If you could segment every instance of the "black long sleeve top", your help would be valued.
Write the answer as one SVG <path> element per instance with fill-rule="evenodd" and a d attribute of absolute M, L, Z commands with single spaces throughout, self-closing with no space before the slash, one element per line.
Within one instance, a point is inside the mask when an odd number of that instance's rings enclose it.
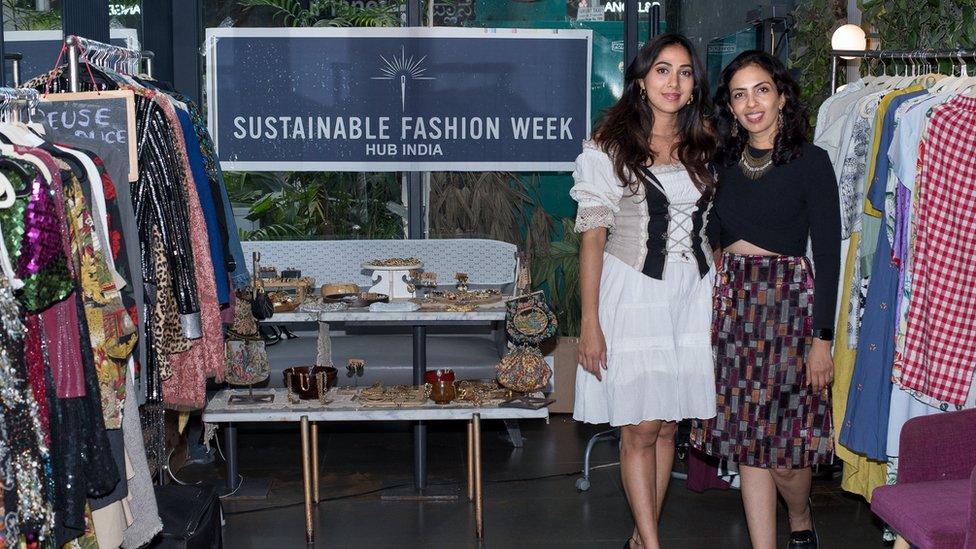
<path fill-rule="evenodd" d="M 718 166 L 718 188 L 708 224 L 709 240 L 725 248 L 737 241 L 742 240 L 774 253 L 792 256 L 806 255 L 808 237 L 812 245 L 812 258 L 815 271 L 813 327 L 817 330 L 834 328 L 840 261 L 840 220 L 838 190 L 833 168 L 826 151 L 808 143 L 803 146 L 801 156 L 784 165 L 777 166 L 755 181 L 744 176 L 739 166 Z M 768 152 L 750 148 L 747 153 L 757 158 Z"/>

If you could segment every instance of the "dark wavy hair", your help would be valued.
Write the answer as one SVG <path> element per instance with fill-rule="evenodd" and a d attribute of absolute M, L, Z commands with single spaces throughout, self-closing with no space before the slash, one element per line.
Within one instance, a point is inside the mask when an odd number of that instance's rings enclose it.
<path fill-rule="evenodd" d="M 800 99 L 800 87 L 779 59 L 765 52 L 757 50 L 749 50 L 740 54 L 722 71 L 721 78 L 714 100 L 715 108 L 714 125 L 719 137 L 719 144 L 715 162 L 727 166 L 731 166 L 738 162 L 748 141 L 748 133 L 739 127 L 738 135 L 732 135 L 733 125 L 738 123 L 730 106 L 731 97 L 730 83 L 735 74 L 744 67 L 754 65 L 764 70 L 770 74 L 779 94 L 786 96 L 783 108 L 783 128 L 776 134 L 772 159 L 775 165 L 785 165 L 800 156 L 810 129 L 807 111 Z"/>
<path fill-rule="evenodd" d="M 711 106 L 708 94 L 707 73 L 693 45 L 686 37 L 676 34 L 663 34 L 646 44 L 626 70 L 622 97 L 604 113 L 593 133 L 593 138 L 613 160 L 615 172 L 624 185 L 636 190 L 637 186 L 650 183 L 643 169 L 649 159 L 656 160 L 650 146 L 654 117 L 652 109 L 641 96 L 639 83 L 651 69 L 663 49 L 672 45 L 684 47 L 691 59 L 694 82 L 691 104 L 683 107 L 678 114 L 678 158 L 688 170 L 694 183 L 701 190 L 714 186 L 715 181 L 709 165 L 716 149 L 716 140 L 706 122 Z"/>

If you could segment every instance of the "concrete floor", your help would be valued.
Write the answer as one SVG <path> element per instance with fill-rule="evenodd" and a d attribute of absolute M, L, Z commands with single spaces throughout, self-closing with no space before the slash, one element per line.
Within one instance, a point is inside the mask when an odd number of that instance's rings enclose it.
<path fill-rule="evenodd" d="M 475 541 L 473 507 L 463 494 L 465 442 L 462 423 L 441 423 L 429 427 L 430 482 L 436 492 L 462 495 L 457 503 L 383 502 L 381 495 L 412 485 L 412 439 L 407 425 L 327 424 L 320 426 L 323 501 L 315 511 L 318 547 L 484 547 L 503 548 L 570 547 L 621 547 L 633 526 L 621 487 L 618 466 L 609 466 L 593 473 L 591 490 L 581 494 L 574 488 L 587 438 L 601 429 L 576 423 L 569 416 L 555 415 L 548 426 L 543 421 L 523 422 L 524 449 L 515 449 L 505 440 L 502 422 L 484 421 L 485 513 L 486 536 L 482 544 Z M 305 547 L 298 432 L 295 425 L 240 426 L 240 471 L 247 478 L 272 478 L 271 496 L 261 501 L 223 500 L 225 518 L 224 543 L 229 549 Z M 711 491 L 701 495 L 687 490 L 682 480 L 672 483 L 661 522 L 663 547 L 696 548 L 749 548 L 745 521 L 737 491 Z M 823 548 L 883 548 L 880 526 L 864 501 L 841 491 L 836 480 L 815 481 L 813 498 L 815 519 Z M 215 464 L 186 466 L 179 474 L 184 481 L 222 482 L 223 465 L 219 458 Z M 594 464 L 617 462 L 616 445 L 604 443 L 594 452 Z M 786 546 L 787 528 L 785 507 L 779 513 L 781 548 Z"/>

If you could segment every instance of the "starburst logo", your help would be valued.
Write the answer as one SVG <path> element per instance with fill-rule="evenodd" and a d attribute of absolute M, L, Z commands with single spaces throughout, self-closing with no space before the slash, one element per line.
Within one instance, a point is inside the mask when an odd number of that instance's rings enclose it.
<path fill-rule="evenodd" d="M 399 57 L 393 56 L 392 61 L 380 54 L 383 65 L 380 70 L 384 75 L 370 78 L 376 80 L 399 80 L 401 99 L 401 109 L 405 111 L 405 104 L 406 86 L 407 80 L 435 80 L 435 77 L 423 76 L 427 69 L 421 66 L 426 59 L 427 55 L 415 60 L 414 56 L 406 57 L 405 52 L 405 48 L 401 45 L 401 54 Z"/>

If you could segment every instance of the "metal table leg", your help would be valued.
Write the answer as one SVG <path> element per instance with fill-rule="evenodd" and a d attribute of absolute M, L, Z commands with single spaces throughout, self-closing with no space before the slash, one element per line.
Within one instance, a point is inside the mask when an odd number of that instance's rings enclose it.
<path fill-rule="evenodd" d="M 233 492 L 238 486 L 237 440 L 237 428 L 235 424 L 231 423 L 227 423 L 224 430 L 225 461 L 226 483 L 228 493 Z"/>
<path fill-rule="evenodd" d="M 301 434 L 303 478 L 306 539 L 308 544 L 314 543 L 314 527 L 312 517 L 312 486 L 310 457 L 309 424 L 308 416 L 302 416 L 300 428 Z"/>
<path fill-rule="evenodd" d="M 469 502 L 474 500 L 474 465 L 475 461 L 474 454 L 474 432 L 473 419 L 468 421 L 467 426 L 467 478 L 468 498 Z"/>
<path fill-rule="evenodd" d="M 484 539 L 483 506 L 482 466 L 481 443 L 481 435 L 480 414 L 473 414 L 472 423 L 474 454 L 474 481 L 475 503 L 476 534 L 478 539 Z"/>
<path fill-rule="evenodd" d="M 320 500 L 319 481 L 319 455 L 318 432 L 318 426 L 317 422 L 312 422 L 311 427 L 311 450 L 313 486 L 314 497 L 313 500 L 315 504 L 318 504 Z"/>
<path fill-rule="evenodd" d="M 427 427 L 423 422 L 417 421 L 414 426 L 414 487 L 418 492 L 427 488 Z M 415 386 L 420 386 L 424 384 L 424 375 L 426 371 L 426 326 L 417 325 L 413 327 L 413 378 Z"/>
<path fill-rule="evenodd" d="M 514 448 L 522 448 L 524 445 L 524 437 L 522 437 L 519 423 L 517 419 L 505 419 L 503 421 L 506 428 L 509 439 Z"/>

